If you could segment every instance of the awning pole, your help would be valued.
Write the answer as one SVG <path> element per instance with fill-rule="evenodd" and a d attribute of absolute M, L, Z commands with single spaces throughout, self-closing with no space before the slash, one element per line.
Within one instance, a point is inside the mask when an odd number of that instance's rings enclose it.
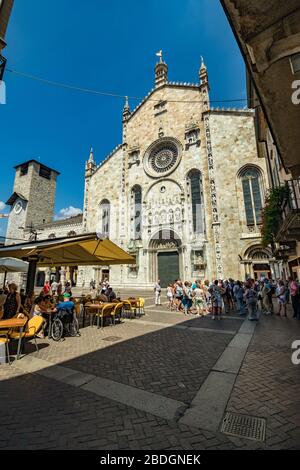
<path fill-rule="evenodd" d="M 7 271 L 5 271 L 4 276 L 3 287 L 3 291 L 5 288 L 6 281 L 7 275 Z"/>
<path fill-rule="evenodd" d="M 36 275 L 37 263 L 38 259 L 36 258 L 32 258 L 30 259 L 29 260 L 29 264 L 27 277 L 26 290 L 26 295 L 28 295 L 34 292 L 35 276 Z"/>

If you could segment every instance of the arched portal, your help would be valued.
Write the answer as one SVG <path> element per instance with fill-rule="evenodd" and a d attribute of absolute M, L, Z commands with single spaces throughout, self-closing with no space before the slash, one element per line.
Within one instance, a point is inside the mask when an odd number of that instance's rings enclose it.
<path fill-rule="evenodd" d="M 272 258 L 272 254 L 269 248 L 263 247 L 260 245 L 252 245 L 246 249 L 244 255 L 243 259 L 243 263 L 245 267 L 245 278 L 250 277 L 255 279 L 255 280 L 267 277 L 270 278 L 271 276 L 271 272 L 270 259 Z"/>
<path fill-rule="evenodd" d="M 162 229 L 155 234 L 151 239 L 149 245 L 150 280 L 153 282 L 160 278 L 162 287 L 166 287 L 170 282 L 174 282 L 174 280 L 180 278 L 180 274 L 182 271 L 182 255 L 181 240 L 172 229 Z"/>

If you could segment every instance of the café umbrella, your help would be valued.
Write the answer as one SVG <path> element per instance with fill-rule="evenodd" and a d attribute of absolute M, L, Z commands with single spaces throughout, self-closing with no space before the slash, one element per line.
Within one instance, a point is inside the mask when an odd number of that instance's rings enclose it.
<path fill-rule="evenodd" d="M 82 235 L 52 239 L 35 241 L 12 245 L 8 245 L 4 247 L 0 248 L 0 258 L 10 256 L 29 262 L 28 276 L 26 290 L 28 292 L 33 290 L 35 273 L 37 266 L 44 267 L 99 265 L 132 264 L 136 263 L 135 257 L 129 254 L 110 240 L 96 233 L 87 233 Z"/>
<path fill-rule="evenodd" d="M 0 258 L 0 273 L 4 273 L 3 288 L 5 287 L 6 277 L 8 272 L 22 272 L 27 273 L 29 264 L 28 262 L 15 258 L 10 257 L 6 257 L 4 258 Z"/>

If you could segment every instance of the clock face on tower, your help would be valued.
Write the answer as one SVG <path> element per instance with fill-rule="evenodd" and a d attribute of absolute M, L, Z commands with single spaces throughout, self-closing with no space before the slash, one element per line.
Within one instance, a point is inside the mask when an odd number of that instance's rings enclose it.
<path fill-rule="evenodd" d="M 17 201 L 14 207 L 14 211 L 16 214 L 20 214 L 21 210 L 22 212 L 23 206 L 22 201 L 18 200 L 20 201 Z"/>

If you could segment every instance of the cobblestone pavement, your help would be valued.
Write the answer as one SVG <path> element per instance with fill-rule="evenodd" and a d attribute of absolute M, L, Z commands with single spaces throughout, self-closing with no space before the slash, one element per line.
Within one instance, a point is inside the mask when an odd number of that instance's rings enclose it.
<path fill-rule="evenodd" d="M 21 362 L 0 366 L 0 399 L 2 404 L 0 424 L 0 448 L 61 449 L 228 449 L 234 448 L 251 449 L 300 449 L 300 366 L 291 364 L 291 342 L 300 338 L 300 322 L 291 318 L 263 317 L 257 326 L 227 405 L 226 411 L 267 418 L 266 443 L 229 436 L 218 431 L 214 433 L 180 424 L 177 419 L 167 420 L 71 385 L 34 373 L 25 373 L 21 366 Z M 57 365 L 112 380 L 117 384 L 123 384 L 190 405 L 194 397 L 215 364 L 244 321 L 233 312 L 222 321 L 213 321 L 209 318 L 186 317 L 176 312 L 168 312 L 165 305 L 154 308 L 151 292 L 146 304 L 146 315 L 136 320 L 128 320 L 114 327 L 108 326 L 102 330 L 90 326 L 81 330 L 81 338 L 67 338 L 62 342 L 56 343 L 50 340 L 39 340 L 40 352 L 36 353 L 29 343 L 26 349 L 30 357 L 42 359 L 52 365 Z"/>

